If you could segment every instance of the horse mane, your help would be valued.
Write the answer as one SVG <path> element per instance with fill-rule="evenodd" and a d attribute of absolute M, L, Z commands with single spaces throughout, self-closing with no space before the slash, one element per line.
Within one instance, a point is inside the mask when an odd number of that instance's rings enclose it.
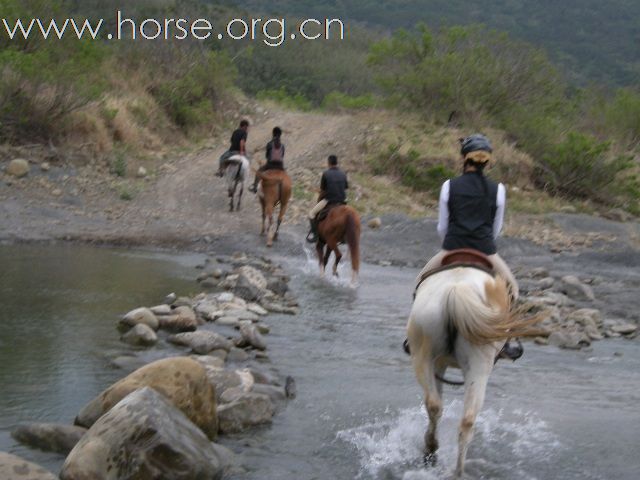
<path fill-rule="evenodd" d="M 474 344 L 485 344 L 517 337 L 536 336 L 540 334 L 540 330 L 532 328 L 534 324 L 539 322 L 539 318 L 525 319 L 519 310 L 512 310 L 507 282 L 499 276 L 494 279 L 486 279 L 484 286 L 485 300 L 474 285 L 466 283 L 458 283 L 450 287 L 445 303 L 446 314 L 456 329 L 465 339 Z"/>

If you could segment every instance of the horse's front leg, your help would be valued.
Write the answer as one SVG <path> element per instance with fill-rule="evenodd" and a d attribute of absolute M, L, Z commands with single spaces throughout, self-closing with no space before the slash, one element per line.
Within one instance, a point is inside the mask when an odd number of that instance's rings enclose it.
<path fill-rule="evenodd" d="M 463 416 L 460 425 L 458 443 L 458 456 L 455 474 L 456 478 L 463 478 L 466 458 L 468 447 L 472 439 L 476 418 L 482 407 L 484 400 L 488 380 L 493 364 L 490 351 L 488 355 L 482 355 L 476 354 L 472 355 L 463 367 L 464 379 L 466 387 L 465 390 Z M 470 346 L 466 348 L 475 348 Z"/>
<path fill-rule="evenodd" d="M 339 276 L 338 271 L 338 266 L 342 258 L 342 254 L 337 244 L 336 244 L 333 249 L 333 250 L 335 254 L 335 261 L 333 267 L 333 274 L 336 278 L 337 277 Z"/>

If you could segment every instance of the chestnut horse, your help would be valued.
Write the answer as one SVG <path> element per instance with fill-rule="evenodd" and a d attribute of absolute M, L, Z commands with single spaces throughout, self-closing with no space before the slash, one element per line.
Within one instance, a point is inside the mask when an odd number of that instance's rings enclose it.
<path fill-rule="evenodd" d="M 443 410 L 442 397 L 442 384 L 446 369 L 450 367 L 462 369 L 465 386 L 463 415 L 459 430 L 457 463 L 455 477 L 463 477 L 467 449 L 472 437 L 475 420 L 483 405 L 487 383 L 498 353 L 509 337 L 534 335 L 540 332 L 530 327 L 539 319 L 525 319 L 510 310 L 510 299 L 506 282 L 500 277 L 495 277 L 479 269 L 466 267 L 457 267 L 436 273 L 426 278 L 418 287 L 407 327 L 408 341 L 416 377 L 424 391 L 425 405 L 429 419 L 428 430 L 425 436 L 425 462 L 435 464 L 438 446 L 437 426 Z"/>
<path fill-rule="evenodd" d="M 261 235 L 267 235 L 267 247 L 273 246 L 273 241 L 277 240 L 280 227 L 288 205 L 292 192 L 292 184 L 291 179 L 285 170 L 269 170 L 257 173 L 261 181 L 259 196 L 262 209 L 262 226 Z M 280 208 L 275 232 L 272 233 L 273 219 L 274 208 L 279 204 Z"/>
<path fill-rule="evenodd" d="M 320 266 L 321 274 L 324 275 L 326 266 L 332 251 L 335 255 L 335 261 L 333 267 L 333 275 L 338 276 L 337 268 L 342 256 L 339 246 L 342 243 L 347 243 L 350 251 L 352 270 L 352 284 L 356 283 L 360 267 L 359 247 L 361 224 L 360 217 L 355 209 L 346 205 L 339 205 L 330 209 L 325 219 L 320 222 L 318 226 L 318 240 L 316 247 Z"/>

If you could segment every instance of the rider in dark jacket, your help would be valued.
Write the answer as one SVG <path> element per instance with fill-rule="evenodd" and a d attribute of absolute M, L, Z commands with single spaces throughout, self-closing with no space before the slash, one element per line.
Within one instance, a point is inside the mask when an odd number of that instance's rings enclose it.
<path fill-rule="evenodd" d="M 329 168 L 323 173 L 321 180 L 319 202 L 309 213 L 310 225 L 310 231 L 307 237 L 307 241 L 314 244 L 318 239 L 318 235 L 317 231 L 318 225 L 317 218 L 318 214 L 328 206 L 342 204 L 346 204 L 346 191 L 349 187 L 346 173 L 339 169 L 337 156 L 331 154 L 328 158 L 328 164 Z"/>
<path fill-rule="evenodd" d="M 257 172 L 263 172 L 269 170 L 284 170 L 284 163 L 285 147 L 281 141 L 282 131 L 280 127 L 274 127 L 272 134 L 272 140 L 267 144 L 265 154 L 266 160 L 266 164 L 261 167 Z M 256 174 L 253 185 L 249 188 L 251 192 L 256 193 L 258 184 L 260 179 L 258 174 Z"/>

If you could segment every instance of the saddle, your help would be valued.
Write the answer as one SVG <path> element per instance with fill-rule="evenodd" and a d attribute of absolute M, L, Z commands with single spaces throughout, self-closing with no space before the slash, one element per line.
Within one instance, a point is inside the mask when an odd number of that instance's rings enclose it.
<path fill-rule="evenodd" d="M 437 273 L 454 268 L 462 267 L 475 268 L 494 276 L 495 272 L 493 264 L 486 254 L 474 249 L 457 249 L 448 252 L 443 258 L 441 265 L 434 268 L 423 273 L 419 279 L 414 292 L 418 289 L 423 282 L 429 277 Z"/>

